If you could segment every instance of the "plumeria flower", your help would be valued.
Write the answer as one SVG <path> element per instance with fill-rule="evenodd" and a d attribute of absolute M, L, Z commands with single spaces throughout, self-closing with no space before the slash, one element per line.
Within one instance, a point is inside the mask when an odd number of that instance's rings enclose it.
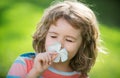
<path fill-rule="evenodd" d="M 48 51 L 54 51 L 58 53 L 58 55 L 53 62 L 57 63 L 61 61 L 61 62 L 65 62 L 68 58 L 68 53 L 66 49 L 65 48 L 61 49 L 61 44 L 57 42 L 57 43 L 54 44 L 48 47 Z"/>

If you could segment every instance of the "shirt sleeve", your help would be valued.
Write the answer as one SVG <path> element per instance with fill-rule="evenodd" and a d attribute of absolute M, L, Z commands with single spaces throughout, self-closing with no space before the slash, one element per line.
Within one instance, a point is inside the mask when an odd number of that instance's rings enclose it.
<path fill-rule="evenodd" d="M 7 78 L 25 78 L 25 77 L 27 73 L 26 62 L 25 64 L 24 58 L 23 58 L 19 56 L 12 65 L 8 73 Z"/>

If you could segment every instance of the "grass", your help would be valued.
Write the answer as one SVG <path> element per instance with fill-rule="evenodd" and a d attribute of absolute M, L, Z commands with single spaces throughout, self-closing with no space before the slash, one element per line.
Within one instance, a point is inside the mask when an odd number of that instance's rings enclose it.
<path fill-rule="evenodd" d="M 4 23 L 0 26 L 0 58 L 0 78 L 4 78 L 6 75 L 10 67 L 14 61 L 17 57 L 18 56 L 23 53 L 33 51 L 32 44 L 32 35 L 35 30 L 37 24 L 43 12 L 43 10 L 41 7 L 37 7 L 32 5 L 28 3 L 19 3 L 12 5 L 10 8 L 3 13 L 3 16 L 5 19 Z M 111 27 L 104 25 L 101 24 L 100 28 L 101 34 L 102 37 L 104 41 L 104 45 L 108 48 L 108 53 L 107 55 L 100 53 L 99 52 L 99 56 L 95 65 L 89 74 L 91 78 L 120 78 L 119 72 L 120 74 L 119 67 L 120 66 L 119 59 L 119 55 L 120 47 L 119 49 L 120 43 L 120 39 L 119 35 L 120 33 L 119 29 L 117 29 L 113 27 Z"/>

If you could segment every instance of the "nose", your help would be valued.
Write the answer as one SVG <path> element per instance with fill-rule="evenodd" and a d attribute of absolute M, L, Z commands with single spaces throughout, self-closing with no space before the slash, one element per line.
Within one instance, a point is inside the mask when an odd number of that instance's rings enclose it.
<path fill-rule="evenodd" d="M 60 38 L 59 37 L 58 42 L 61 43 L 61 48 L 64 48 L 64 38 Z"/>
<path fill-rule="evenodd" d="M 61 43 L 61 49 L 64 48 L 64 44 Z"/>

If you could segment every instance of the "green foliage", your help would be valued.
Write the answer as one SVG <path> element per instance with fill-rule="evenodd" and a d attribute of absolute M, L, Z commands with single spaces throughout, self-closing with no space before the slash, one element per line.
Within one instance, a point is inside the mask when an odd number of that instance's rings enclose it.
<path fill-rule="evenodd" d="M 0 25 L 0 78 L 5 78 L 6 75 L 10 67 L 14 61 L 17 57 L 18 56 L 23 53 L 27 52 L 34 51 L 32 47 L 32 35 L 35 30 L 36 26 L 37 22 L 38 23 L 41 16 L 43 12 L 43 8 L 30 4 L 32 3 L 27 3 L 26 2 L 22 3 L 17 3 L 10 6 L 7 10 L 3 11 L 2 16 L 4 19 L 3 23 L 1 24 Z M 119 72 L 120 74 L 119 67 L 120 66 L 119 59 L 119 55 L 120 47 L 119 49 L 120 43 L 120 38 L 119 36 L 120 32 L 118 29 L 107 27 L 103 25 L 102 24 L 100 28 L 101 32 L 101 35 L 104 41 L 104 45 L 108 48 L 108 54 L 106 55 L 99 53 L 99 56 L 95 65 L 89 75 L 90 75 L 91 78 L 120 78 Z"/>
<path fill-rule="evenodd" d="M 0 78 L 5 78 L 3 77 L 7 74 L 8 70 L 13 62 L 16 58 L 18 56 L 22 53 L 26 52 L 33 51 L 32 44 L 32 35 L 36 27 L 36 25 L 40 19 L 41 15 L 42 15 L 43 9 L 41 7 L 37 7 L 32 5 L 28 3 L 18 3 L 13 5 L 8 9 L 9 10 L 4 11 L 3 16 L 4 17 L 6 21 L 1 25 L 0 26 L 0 55 L 1 59 L 0 60 Z M 3 67 L 4 69 L 5 70 L 1 70 Z"/>
<path fill-rule="evenodd" d="M 120 33 L 119 29 L 113 28 L 114 27 L 110 27 L 103 25 L 102 24 L 100 28 L 101 34 L 101 36 L 103 40 L 103 44 L 107 49 L 106 48 L 107 54 L 99 53 L 97 61 L 95 65 L 90 73 L 91 78 L 120 78 L 119 72 L 120 74 L 119 68 L 120 64 L 119 61 L 120 47 L 119 49 L 120 43 L 120 39 L 119 35 Z"/>

